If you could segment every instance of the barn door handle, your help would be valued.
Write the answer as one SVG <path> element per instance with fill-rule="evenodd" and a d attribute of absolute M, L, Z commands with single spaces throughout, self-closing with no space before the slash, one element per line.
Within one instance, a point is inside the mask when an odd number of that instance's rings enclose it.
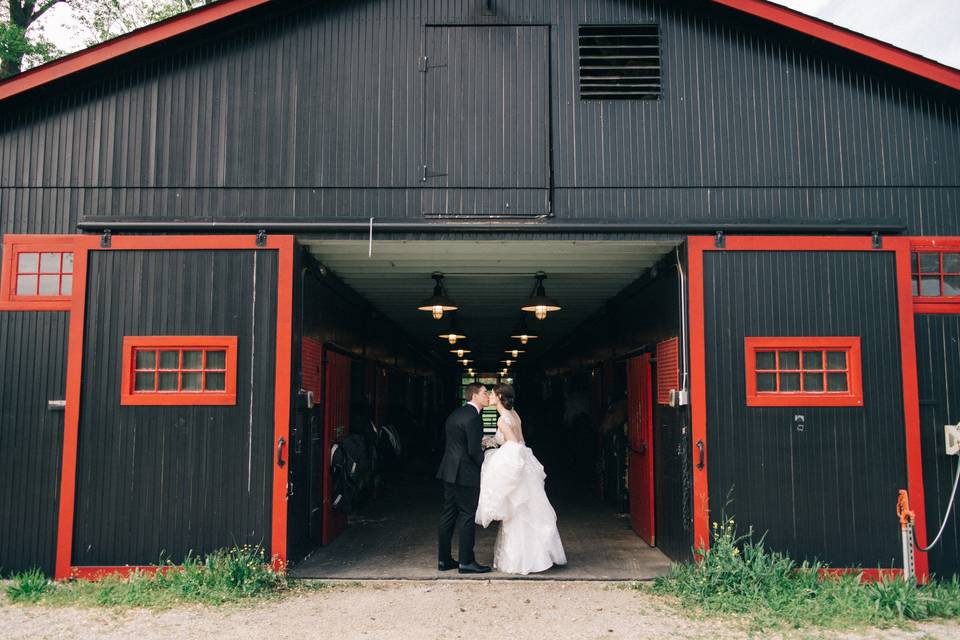
<path fill-rule="evenodd" d="M 277 450 L 277 466 L 281 467 L 285 466 L 286 462 L 283 458 L 283 449 L 286 443 L 286 438 L 280 437 L 278 441 Z"/>
<path fill-rule="evenodd" d="M 698 458 L 697 469 L 702 470 L 705 465 L 705 458 L 704 445 L 703 440 L 699 440 L 695 443 L 698 450 Z"/>

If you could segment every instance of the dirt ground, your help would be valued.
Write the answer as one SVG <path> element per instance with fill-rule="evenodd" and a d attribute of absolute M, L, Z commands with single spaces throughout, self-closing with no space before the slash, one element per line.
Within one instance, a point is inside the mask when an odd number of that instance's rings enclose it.
<path fill-rule="evenodd" d="M 324 590 L 251 606 L 234 606 L 218 608 L 186 607 L 163 611 L 91 609 L 68 609 L 0 604 L 0 636 L 7 638 L 134 638 L 138 640 L 210 638 L 304 639 L 317 638 L 398 640 L 403 639 L 484 640 L 490 638 L 568 640 L 647 638 L 739 638 L 747 635 L 733 623 L 685 618 L 658 599 L 614 584 L 591 582 L 453 581 L 404 581 L 338 585 Z M 805 636 L 857 638 L 960 638 L 960 625 L 924 624 L 911 631 L 890 630 L 838 635 L 806 632 Z"/>

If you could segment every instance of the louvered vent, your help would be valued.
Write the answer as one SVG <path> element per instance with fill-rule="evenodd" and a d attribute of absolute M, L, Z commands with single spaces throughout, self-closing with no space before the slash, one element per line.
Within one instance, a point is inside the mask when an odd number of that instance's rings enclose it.
<path fill-rule="evenodd" d="M 661 67 L 659 26 L 654 24 L 640 25 L 580 25 L 578 35 L 580 95 L 581 99 L 657 99 L 661 94 Z"/>

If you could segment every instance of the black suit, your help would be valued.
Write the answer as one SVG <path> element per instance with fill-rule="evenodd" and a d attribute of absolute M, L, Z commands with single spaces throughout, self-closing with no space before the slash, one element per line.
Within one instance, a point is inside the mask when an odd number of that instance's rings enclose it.
<path fill-rule="evenodd" d="M 451 542 L 455 526 L 459 527 L 459 564 L 469 564 L 475 561 L 474 553 L 475 529 L 474 521 L 478 504 L 480 485 L 480 471 L 484 455 L 482 449 L 483 425 L 479 412 L 473 405 L 467 404 L 452 412 L 446 420 L 445 431 L 446 440 L 444 454 L 436 477 L 444 482 L 444 494 L 439 526 L 439 560 L 443 561 L 451 558 Z"/>

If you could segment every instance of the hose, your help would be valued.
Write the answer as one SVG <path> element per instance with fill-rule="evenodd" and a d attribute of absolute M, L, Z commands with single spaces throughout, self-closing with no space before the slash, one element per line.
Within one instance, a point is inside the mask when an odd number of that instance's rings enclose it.
<path fill-rule="evenodd" d="M 914 539 L 914 544 L 919 551 L 926 552 L 933 548 L 939 541 L 945 529 L 947 523 L 954 507 L 954 501 L 956 497 L 958 485 L 960 482 L 960 458 L 958 458 L 957 471 L 943 521 L 935 538 L 927 547 L 920 547 Z"/>

